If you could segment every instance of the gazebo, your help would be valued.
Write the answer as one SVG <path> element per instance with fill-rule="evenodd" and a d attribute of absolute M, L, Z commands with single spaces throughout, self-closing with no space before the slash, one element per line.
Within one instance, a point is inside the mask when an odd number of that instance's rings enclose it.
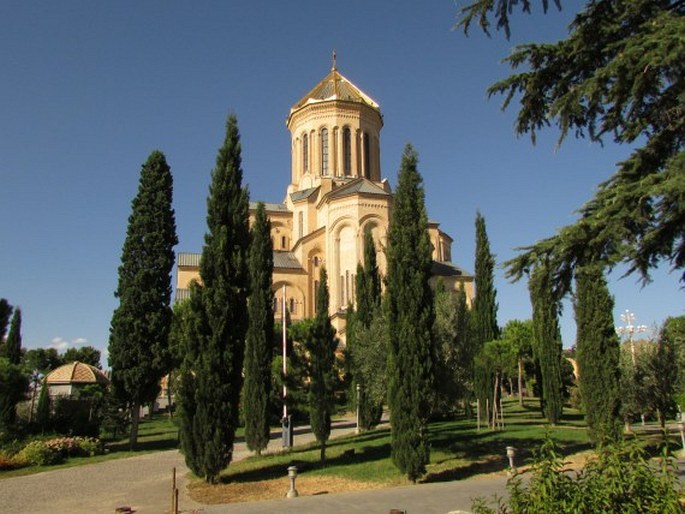
<path fill-rule="evenodd" d="M 49 393 L 51 397 L 62 396 L 72 396 L 85 386 L 93 384 L 100 384 L 106 387 L 110 382 L 106 375 L 99 369 L 94 366 L 77 361 L 63 365 L 48 373 L 45 379 L 45 383 L 49 389 Z"/>

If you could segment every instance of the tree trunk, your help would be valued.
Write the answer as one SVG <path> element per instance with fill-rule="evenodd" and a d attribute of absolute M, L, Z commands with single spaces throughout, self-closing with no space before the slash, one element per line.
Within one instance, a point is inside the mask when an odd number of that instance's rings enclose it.
<path fill-rule="evenodd" d="M 322 442 L 320 446 L 320 460 L 323 467 L 327 466 L 326 465 L 326 455 L 325 457 L 326 451 L 326 446 L 325 442 Z"/>
<path fill-rule="evenodd" d="M 499 371 L 495 373 L 495 380 L 493 398 L 492 421 L 492 430 L 496 429 L 499 412 L 498 414 L 498 393 L 500 385 L 500 375 Z"/>
<path fill-rule="evenodd" d="M 518 362 L 518 388 L 519 406 L 523 407 L 524 404 L 523 399 L 523 359 L 519 357 Z"/>
<path fill-rule="evenodd" d="M 172 400 L 172 371 L 169 371 L 169 373 L 167 377 L 167 407 L 170 419 L 173 419 Z"/>
<path fill-rule="evenodd" d="M 134 450 L 137 443 L 138 431 L 139 420 L 140 412 L 140 405 L 138 401 L 134 401 L 131 408 L 131 427 L 129 443 L 129 448 L 132 452 Z"/>

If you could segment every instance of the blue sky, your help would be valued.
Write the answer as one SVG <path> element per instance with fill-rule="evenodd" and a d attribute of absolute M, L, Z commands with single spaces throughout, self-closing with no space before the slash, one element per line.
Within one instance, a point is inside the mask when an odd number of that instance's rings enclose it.
<path fill-rule="evenodd" d="M 290 174 L 290 145 L 285 120 L 291 106 L 330 71 L 332 49 L 337 51 L 339 70 L 380 104 L 385 124 L 381 136 L 381 173 L 394 184 L 403 146 L 410 141 L 419 153 L 419 168 L 424 177 L 429 215 L 454 237 L 453 261 L 473 271 L 475 213 L 479 209 L 485 217 L 492 250 L 499 263 L 515 255 L 514 248 L 553 234 L 556 229 L 575 220 L 575 211 L 630 150 L 608 144 L 603 147 L 570 139 L 558 148 L 554 129 L 542 133 L 536 145 L 513 132 L 515 110 L 500 111 L 502 98 L 487 98 L 486 87 L 509 73 L 501 61 L 516 43 L 559 40 L 580 2 L 565 2 L 564 12 L 514 17 L 512 41 L 497 33 L 491 40 L 474 30 L 470 38 L 453 29 L 460 2 L 436 0 L 432 2 L 351 0 L 332 7 L 320 2 L 150 1 L 93 2 L 66 0 L 62 2 L 4 0 L 0 8 L 0 296 L 23 308 L 23 346 L 64 348 L 87 344 L 106 351 L 122 244 L 141 165 L 155 148 L 165 152 L 175 180 L 174 202 L 179 239 L 178 251 L 200 251 L 205 227 L 205 204 L 210 176 L 229 112 L 237 113 L 242 137 L 244 176 L 253 200 L 282 201 Z M 612 274 L 611 288 L 616 300 L 615 320 L 625 308 L 635 312 L 638 324 L 655 325 L 670 315 L 683 315 L 683 292 L 665 264 L 644 290 L 633 276 L 617 281 L 620 272 Z M 496 279 L 500 323 L 531 316 L 526 283 L 509 284 L 498 268 Z M 575 334 L 572 310 L 567 303 L 561 320 L 564 345 L 573 345 Z"/>

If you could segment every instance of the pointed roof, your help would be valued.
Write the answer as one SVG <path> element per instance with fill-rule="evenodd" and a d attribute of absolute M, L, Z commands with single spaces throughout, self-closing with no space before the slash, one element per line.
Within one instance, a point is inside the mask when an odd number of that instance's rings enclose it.
<path fill-rule="evenodd" d="M 336 60 L 334 55 L 331 71 L 318 84 L 296 103 L 292 107 L 290 111 L 291 116 L 295 111 L 309 104 L 337 100 L 356 102 L 365 104 L 377 110 L 380 110 L 379 106 L 372 98 L 362 91 L 344 76 L 337 71 Z"/>
<path fill-rule="evenodd" d="M 383 196 L 390 196 L 389 193 L 371 181 L 363 177 L 359 177 L 352 180 L 346 184 L 331 191 L 327 196 L 328 199 L 333 199 L 356 194 L 369 194 Z"/>

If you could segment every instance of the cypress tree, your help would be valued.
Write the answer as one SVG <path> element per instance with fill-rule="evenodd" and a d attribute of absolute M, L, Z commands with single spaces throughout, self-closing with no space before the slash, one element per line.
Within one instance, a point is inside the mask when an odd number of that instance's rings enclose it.
<path fill-rule="evenodd" d="M 599 265 L 579 267 L 576 274 L 576 291 L 574 304 L 577 327 L 577 357 L 580 379 L 579 383 L 586 419 L 592 439 L 598 444 L 615 441 L 621 436 L 621 394 L 619 386 L 620 376 L 620 347 L 613 321 L 613 299 L 609 293 L 603 273 Z"/>
<path fill-rule="evenodd" d="M 49 429 L 50 421 L 50 404 L 49 389 L 46 381 L 43 380 L 38 400 L 35 419 L 37 427 L 43 432 Z"/>
<path fill-rule="evenodd" d="M 251 232 L 251 240 L 249 254 L 250 292 L 248 300 L 248 324 L 245 353 L 245 380 L 243 392 L 243 404 L 245 420 L 245 438 L 248 448 L 259 453 L 266 448 L 269 441 L 269 400 L 271 389 L 271 374 L 272 352 L 274 337 L 274 322 L 272 280 L 273 264 L 273 247 L 270 235 L 270 223 L 266 215 L 264 204 L 260 202 L 257 207 L 256 217 Z"/>
<path fill-rule="evenodd" d="M 132 450 L 137 443 L 139 412 L 141 406 L 154 400 L 158 392 L 160 380 L 167 372 L 168 339 L 172 317 L 171 300 L 171 272 L 174 262 L 173 248 L 177 241 L 174 211 L 172 207 L 173 181 L 170 169 L 163 154 L 159 151 L 153 151 L 141 168 L 138 192 L 132 203 L 127 232 L 123 248 L 117 289 L 115 295 L 119 300 L 119 305 L 114 311 L 111 322 L 109 345 L 109 363 L 112 368 L 112 383 L 118 396 L 129 404 L 131 411 L 131 424 L 130 443 Z"/>
<path fill-rule="evenodd" d="M 431 262 L 431 244 L 428 236 L 422 179 L 417 168 L 417 154 L 409 143 L 404 149 L 393 206 L 388 238 L 388 263 L 387 302 L 389 341 L 389 395 L 392 454 L 394 464 L 414 482 L 425 473 L 426 465 L 429 461 L 429 447 L 427 439 L 427 422 L 430 411 L 433 384 L 432 335 L 434 316 L 433 295 L 429 285 Z"/>
<path fill-rule="evenodd" d="M 381 288 L 375 246 L 371 230 L 366 230 L 364 240 L 364 266 L 360 262 L 357 267 L 356 286 L 357 311 L 348 307 L 347 328 L 347 343 L 351 356 L 353 377 L 355 384 L 359 386 L 359 420 L 360 428 L 367 430 L 377 426 L 382 417 L 383 407 L 383 400 L 372 392 L 376 389 L 373 383 L 379 375 L 383 379 L 385 372 L 385 366 L 377 367 L 369 364 L 379 362 L 374 358 L 384 343 L 380 338 L 374 337 L 374 331 L 371 327 L 377 317 L 382 316 L 380 309 Z M 353 393 L 357 399 L 356 387 Z"/>
<path fill-rule="evenodd" d="M 317 293 L 317 308 L 314 322 L 309 330 L 306 338 L 305 345 L 310 357 L 310 373 L 309 396 L 310 423 L 312 431 L 320 445 L 321 457 L 321 462 L 325 464 L 325 457 L 326 443 L 330 435 L 331 423 L 331 416 L 334 408 L 335 364 L 335 351 L 337 344 L 335 336 L 335 331 L 330 322 L 328 313 L 329 303 L 329 294 L 326 269 L 322 266 L 320 274 L 320 284 Z"/>
<path fill-rule="evenodd" d="M 494 287 L 494 269 L 495 261 L 490 249 L 486 228 L 485 220 L 479 211 L 477 212 L 475 223 L 476 240 L 475 263 L 475 295 L 469 327 L 470 335 L 473 340 L 473 356 L 477 355 L 482 349 L 485 343 L 499 338 L 499 328 L 497 324 L 497 315 L 498 305 L 496 301 L 496 291 Z M 481 361 L 479 365 L 474 364 L 474 392 L 481 405 L 481 412 L 485 412 L 486 401 L 493 397 L 493 389 L 494 371 L 487 365 L 487 361 Z"/>
<path fill-rule="evenodd" d="M 0 298 L 0 345 L 4 344 L 4 340 L 7 333 L 7 329 L 12 315 L 13 308 L 8 302 L 5 298 Z"/>
<path fill-rule="evenodd" d="M 554 292 L 548 268 L 544 265 L 540 265 L 533 270 L 529 283 L 529 288 L 533 311 L 532 315 L 533 327 L 533 350 L 540 367 L 540 373 L 542 384 L 542 409 L 545 416 L 552 425 L 557 424 L 561 417 L 563 409 L 563 402 L 561 372 L 562 346 L 558 318 L 560 307 L 559 301 Z"/>
<path fill-rule="evenodd" d="M 191 289 L 191 316 L 189 336 L 181 377 L 181 445 L 188 468 L 208 482 L 216 482 L 219 474 L 231 461 L 238 414 L 247 321 L 247 292 L 248 286 L 247 257 L 249 242 L 248 211 L 248 193 L 242 186 L 241 147 L 237 119 L 233 114 L 228 117 L 225 140 L 218 153 L 207 202 L 207 230 L 200 265 L 201 285 L 195 284 Z"/>
<path fill-rule="evenodd" d="M 22 355 L 21 350 L 22 341 L 21 330 L 22 317 L 20 308 L 15 308 L 10 325 L 9 331 L 5 345 L 5 355 L 11 364 L 18 365 L 20 364 Z"/>

